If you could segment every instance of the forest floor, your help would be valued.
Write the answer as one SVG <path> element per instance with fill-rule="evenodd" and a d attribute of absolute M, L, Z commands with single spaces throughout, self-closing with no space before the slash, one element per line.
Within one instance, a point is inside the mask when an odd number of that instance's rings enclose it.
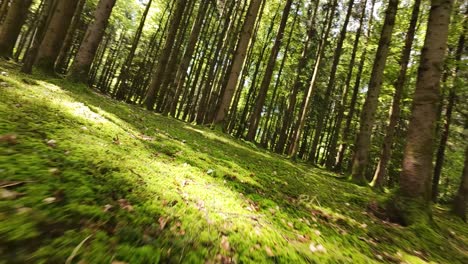
<path fill-rule="evenodd" d="M 380 220 L 373 215 L 368 205 L 385 197 L 367 188 L 350 184 L 335 174 L 300 163 L 294 163 L 284 157 L 261 150 L 252 145 L 205 127 L 195 126 L 110 99 L 85 87 L 38 74 L 31 76 L 19 74 L 17 65 L 1 62 L 0 70 L 0 263 L 269 263 L 468 263 L 468 225 L 451 216 L 443 206 L 434 208 L 434 226 L 403 227 Z"/>

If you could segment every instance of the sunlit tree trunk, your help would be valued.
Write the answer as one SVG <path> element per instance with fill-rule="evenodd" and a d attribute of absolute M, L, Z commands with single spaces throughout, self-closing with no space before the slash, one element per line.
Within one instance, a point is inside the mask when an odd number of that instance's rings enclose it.
<path fill-rule="evenodd" d="M 60 52 L 60 50 L 65 38 L 75 10 L 79 0 L 56 0 L 54 3 L 53 11 L 49 19 L 48 26 L 41 44 L 40 47 L 37 59 L 37 66 L 50 73 L 54 72 L 55 62 Z"/>
<path fill-rule="evenodd" d="M 94 15 L 94 21 L 89 25 L 82 43 L 75 57 L 75 60 L 70 69 L 69 78 L 75 81 L 87 82 L 90 68 L 96 54 L 97 49 L 102 40 L 113 8 L 117 0 L 100 0 L 96 8 Z"/>
<path fill-rule="evenodd" d="M 406 81 L 407 70 L 410 57 L 418 19 L 421 0 L 415 0 L 413 7 L 411 18 L 405 41 L 405 45 L 402 52 L 400 60 L 400 69 L 398 77 L 394 85 L 395 91 L 392 106 L 390 113 L 390 122 L 386 129 L 386 132 L 379 161 L 371 184 L 373 187 L 380 188 L 386 184 L 386 178 L 387 166 L 391 157 L 392 143 L 393 145 L 395 130 L 400 118 L 400 105 Z"/>
<path fill-rule="evenodd" d="M 456 66 L 455 68 L 453 85 L 450 90 L 448 98 L 448 102 L 445 114 L 445 119 L 441 136 L 436 156 L 436 160 L 434 168 L 434 173 L 432 185 L 432 200 L 436 203 L 439 192 L 438 188 L 443 165 L 445 156 L 445 151 L 449 136 L 452 117 L 453 112 L 456 101 L 458 80 L 461 78 L 460 73 L 461 75 L 460 69 L 462 61 L 462 56 L 465 49 L 465 39 L 468 32 L 468 8 L 465 12 L 464 25 L 464 29 L 461 34 L 458 43 L 457 52 L 456 50 L 455 59 Z"/>
<path fill-rule="evenodd" d="M 361 114 L 360 123 L 360 127 L 355 146 L 352 168 L 352 178 L 353 182 L 363 185 L 367 183 L 365 173 L 369 157 L 368 157 L 371 144 L 371 136 L 378 104 L 378 101 L 383 81 L 384 71 L 389 51 L 399 0 L 389 0 L 386 12 L 384 24 L 381 33 L 377 51 L 373 66 L 366 99 Z"/>
<path fill-rule="evenodd" d="M 177 0 L 175 3 L 175 7 L 172 15 L 170 20 L 168 33 L 166 37 L 164 47 L 158 61 L 154 74 L 153 74 L 151 83 L 147 92 L 144 104 L 148 110 L 153 110 L 154 106 L 155 106 L 157 93 L 161 86 L 164 78 L 165 71 L 171 55 L 173 46 L 176 38 L 179 27 L 179 24 L 183 15 L 186 5 L 188 1 L 182 0 Z"/>
<path fill-rule="evenodd" d="M 215 115 L 214 123 L 220 123 L 224 122 L 227 116 L 235 91 L 237 87 L 240 76 L 243 69 L 248 49 L 250 45 L 251 40 L 253 33 L 253 29 L 255 25 L 257 18 L 259 14 L 260 7 L 263 0 L 251 0 L 247 13 L 247 16 L 242 27 L 240 38 L 238 43 L 232 64 L 231 69 L 229 73 L 229 78 L 226 86 L 223 93 L 221 95 L 221 101 Z"/>
<path fill-rule="evenodd" d="M 431 186 L 431 179 L 433 172 L 433 152 L 435 140 L 435 130 L 437 119 L 437 107 L 440 101 L 440 80 L 447 47 L 448 31 L 452 4 L 452 0 L 432 0 L 426 36 L 422 51 L 415 92 L 413 98 L 413 104 L 404 153 L 399 189 L 389 205 L 393 208 L 392 216 L 397 218 L 402 224 L 408 225 L 429 220 L 430 216 Z"/>
<path fill-rule="evenodd" d="M 281 20 L 274 44 L 273 45 L 268 62 L 266 66 L 264 74 L 257 97 L 256 98 L 255 105 L 249 120 L 249 127 L 246 139 L 254 142 L 255 136 L 256 136 L 261 114 L 265 103 L 268 90 L 270 85 L 279 51 L 282 43 L 286 26 L 290 12 L 292 3 L 292 0 L 287 0 L 283 12 Z"/>

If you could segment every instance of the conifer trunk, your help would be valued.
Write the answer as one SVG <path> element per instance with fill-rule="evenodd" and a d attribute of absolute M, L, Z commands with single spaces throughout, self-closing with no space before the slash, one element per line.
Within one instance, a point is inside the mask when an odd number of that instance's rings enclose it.
<path fill-rule="evenodd" d="M 376 114 L 381 87 L 382 87 L 384 71 L 389 51 L 399 0 L 389 0 L 386 12 L 384 24 L 381 33 L 377 51 L 373 66 L 366 99 L 361 113 L 360 124 L 360 129 L 356 141 L 352 167 L 352 181 L 361 185 L 367 184 L 365 173 L 368 162 L 368 157 L 371 144 L 371 136 Z"/>
<path fill-rule="evenodd" d="M 448 33 L 452 3 L 452 0 L 432 0 L 426 36 L 422 51 L 415 92 L 413 99 L 413 104 L 404 153 L 399 189 L 390 205 L 394 208 L 393 216 L 406 225 L 429 221 L 430 217 L 431 185 L 431 178 L 433 171 L 433 152 L 435 140 L 435 131 L 437 119 L 437 107 L 440 101 L 440 82 L 447 45 Z"/>
<path fill-rule="evenodd" d="M 82 43 L 75 57 L 75 60 L 70 69 L 69 78 L 75 81 L 86 82 L 88 81 L 88 75 L 98 47 L 102 40 L 113 8 L 117 0 L 100 0 L 96 8 L 94 15 L 94 21 L 89 25 Z"/>
<path fill-rule="evenodd" d="M 21 29 L 26 19 L 29 8 L 32 4 L 32 0 L 13 0 L 10 7 L 7 12 L 5 20 L 0 29 L 0 56 L 5 57 L 12 57 L 14 47 L 21 31 Z"/>

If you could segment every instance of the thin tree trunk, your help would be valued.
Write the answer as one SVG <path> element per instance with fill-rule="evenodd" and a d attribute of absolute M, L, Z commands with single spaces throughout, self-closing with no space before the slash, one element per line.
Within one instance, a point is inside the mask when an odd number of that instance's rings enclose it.
<path fill-rule="evenodd" d="M 265 73 L 260 86 L 259 92 L 256 99 L 254 108 L 250 117 L 248 131 L 246 139 L 250 141 L 254 141 L 256 136 L 258 127 L 268 91 L 270 85 L 279 51 L 282 43 L 286 26 L 290 12 L 292 4 L 292 0 L 287 0 L 282 16 L 281 20 L 275 41 L 271 51 L 269 59 L 267 65 L 265 69 Z"/>
<path fill-rule="evenodd" d="M 259 14 L 260 7 L 263 1 L 264 0 L 251 0 L 247 13 L 247 16 L 242 27 L 240 38 L 236 50 L 232 64 L 232 67 L 229 73 L 229 78 L 227 84 L 221 97 L 222 99 L 220 104 L 216 112 L 214 123 L 220 123 L 224 122 L 227 115 L 240 77 L 243 69 L 246 57 L 247 51 L 250 45 L 252 34 L 253 36 L 253 29 L 256 23 L 255 23 Z"/>
<path fill-rule="evenodd" d="M 86 0 L 79 0 L 77 7 L 73 16 L 73 18 L 69 27 L 64 41 L 57 59 L 56 67 L 56 71 L 60 73 L 66 73 L 68 66 L 68 58 L 67 54 L 70 52 L 73 42 L 76 31 L 78 26 L 81 19 L 82 12 L 86 2 Z"/>
<path fill-rule="evenodd" d="M 331 28 L 333 19 L 335 16 L 335 12 L 337 5 L 337 0 L 334 0 L 327 17 L 327 24 L 322 36 L 319 46 L 313 72 L 309 87 L 305 96 L 302 110 L 298 120 L 297 121 L 295 128 L 292 133 L 291 144 L 289 150 L 289 157 L 295 158 L 298 150 L 300 138 L 303 129 L 305 124 L 306 117 L 309 111 L 310 102 L 314 93 L 319 70 L 321 67 L 322 60 L 324 55 L 325 49 Z"/>
<path fill-rule="evenodd" d="M 377 51 L 373 66 L 366 99 L 361 113 L 360 124 L 360 130 L 358 134 L 355 146 L 355 150 L 353 159 L 352 174 L 352 181 L 361 185 L 367 184 L 365 173 L 369 157 L 368 157 L 371 144 L 371 136 L 376 114 L 380 92 L 383 82 L 384 69 L 386 64 L 390 46 L 399 0 L 389 0 L 384 23 L 381 33 Z"/>
<path fill-rule="evenodd" d="M 82 43 L 75 57 L 75 60 L 71 67 L 70 72 L 68 77 L 72 80 L 82 82 L 88 82 L 88 75 L 98 47 L 102 40 L 113 8 L 117 0 L 100 0 L 96 8 L 94 15 L 94 21 L 89 25 Z"/>
<path fill-rule="evenodd" d="M 394 85 L 395 91 L 392 106 L 390 113 L 390 122 L 387 127 L 380 157 L 371 185 L 376 188 L 381 188 L 386 185 L 386 175 L 388 162 L 390 161 L 393 141 L 396 127 L 400 118 L 401 107 L 400 106 L 402 97 L 404 90 L 406 79 L 408 64 L 410 60 L 412 45 L 414 39 L 419 13 L 421 0 L 415 0 L 413 7 L 411 18 L 405 41 L 405 45 L 402 52 L 400 60 L 400 71 L 397 80 Z"/>
<path fill-rule="evenodd" d="M 46 31 L 48 18 L 52 10 L 54 0 L 44 0 L 44 1 L 40 16 L 37 22 L 37 26 L 34 35 L 32 36 L 33 40 L 30 48 L 26 53 L 21 70 L 24 73 L 31 74 L 33 66 L 35 62 L 39 52 L 40 45 L 44 37 Z"/>
<path fill-rule="evenodd" d="M 170 21 L 170 26 L 169 31 L 166 38 L 163 50 L 156 66 L 156 69 L 153 75 L 151 83 L 147 92 L 144 104 L 148 110 L 153 110 L 154 106 L 156 102 L 156 97 L 162 83 L 167 64 L 170 58 L 172 50 L 177 34 L 179 28 L 179 24 L 184 12 L 187 2 L 188 1 L 182 0 L 177 0 L 175 3 L 175 8 Z"/>

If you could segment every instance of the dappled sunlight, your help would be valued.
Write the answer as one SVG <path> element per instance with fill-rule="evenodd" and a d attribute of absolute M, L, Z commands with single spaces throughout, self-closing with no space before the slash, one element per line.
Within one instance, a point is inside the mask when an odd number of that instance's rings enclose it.
<path fill-rule="evenodd" d="M 17 133 L 20 143 L 9 150 L 13 155 L 0 158 L 0 168 L 10 174 L 10 180 L 35 182 L 23 186 L 19 190 L 26 195 L 6 205 L 16 218 L 1 219 L 0 234 L 12 241 L 21 241 L 22 237 L 51 242 L 34 252 L 34 258 L 60 259 L 67 258 L 78 244 L 89 236 L 80 254 L 83 258 L 93 256 L 102 263 L 109 261 L 111 256 L 126 252 L 132 256 L 176 261 L 195 253 L 198 259 L 207 259 L 215 255 L 234 256 L 241 262 L 262 262 L 275 259 L 281 262 L 336 262 L 373 263 L 377 254 L 384 259 L 425 260 L 407 248 L 389 249 L 381 242 L 391 236 L 402 237 L 410 233 L 413 240 L 418 241 L 410 231 L 395 228 L 382 222 L 365 210 L 368 201 L 376 196 L 370 190 L 359 188 L 336 179 L 334 174 L 286 160 L 212 131 L 162 117 L 137 108 L 119 104 L 104 98 L 71 90 L 62 90 L 61 86 L 40 81 L 37 86 L 25 85 L 13 79 L 7 79 L 22 88 L 0 91 L 10 105 L 22 104 L 9 120 L 25 120 L 25 126 L 17 126 L 15 122 L 9 122 L 1 131 Z M 464 248 L 455 240 L 449 248 L 460 251 Z M 41 124 L 46 121 L 48 131 L 36 133 L 39 129 L 45 129 Z M 47 137 L 56 140 L 53 146 L 44 141 Z M 117 248 L 108 247 L 108 243 L 118 243 Z M 0 111 L 9 107 L 0 105 Z M 14 228 L 20 224 L 24 229 Z"/>

